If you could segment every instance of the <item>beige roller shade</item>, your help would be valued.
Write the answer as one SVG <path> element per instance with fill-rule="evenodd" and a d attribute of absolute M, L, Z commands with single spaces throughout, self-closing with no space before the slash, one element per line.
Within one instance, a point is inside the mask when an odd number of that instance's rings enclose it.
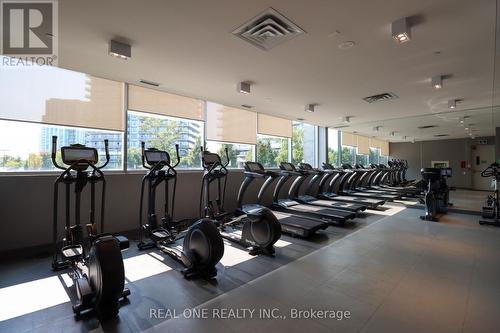
<path fill-rule="evenodd" d="M 283 137 L 287 137 L 292 138 L 292 121 L 285 119 L 267 115 L 259 113 L 258 116 L 258 133 L 266 135 Z"/>
<path fill-rule="evenodd" d="M 372 148 L 381 148 L 381 141 L 377 139 L 373 138 L 370 138 L 369 142 L 369 146 Z"/>
<path fill-rule="evenodd" d="M 128 108 L 131 110 L 159 114 L 169 116 L 197 120 L 204 120 L 204 101 L 196 99 L 142 87 L 130 85 L 128 92 L 128 99 L 129 103 Z"/>
<path fill-rule="evenodd" d="M 211 102 L 207 102 L 207 109 L 206 126 L 207 140 L 251 144 L 256 144 L 257 124 L 257 115 L 255 112 L 229 107 Z"/>
<path fill-rule="evenodd" d="M 342 137 L 341 144 L 347 146 L 353 146 L 353 147 L 357 146 L 357 140 L 355 135 L 351 133 L 346 132 L 342 132 Z"/>
<path fill-rule="evenodd" d="M 364 136 L 358 135 L 357 138 L 357 153 L 361 155 L 368 155 L 369 153 L 369 138 Z"/>
<path fill-rule="evenodd" d="M 389 146 L 389 142 L 387 141 L 382 141 L 381 144 L 381 153 L 379 153 L 383 156 L 389 156 L 390 154 Z"/>
<path fill-rule="evenodd" d="M 14 67 L 0 66 L 0 118 L 7 119 L 61 125 L 124 131 L 124 83 L 104 79 L 77 72 L 50 66 L 34 67 Z"/>

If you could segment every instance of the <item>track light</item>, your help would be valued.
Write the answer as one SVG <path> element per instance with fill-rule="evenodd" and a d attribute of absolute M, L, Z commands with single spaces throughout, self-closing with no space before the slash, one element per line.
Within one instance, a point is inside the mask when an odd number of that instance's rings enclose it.
<path fill-rule="evenodd" d="M 450 109 L 454 109 L 456 108 L 456 104 L 457 100 L 453 99 L 452 99 L 448 101 L 448 108 Z"/>
<path fill-rule="evenodd" d="M 115 40 L 111 40 L 109 44 L 109 55 L 125 60 L 126 60 L 131 57 L 131 46 L 127 44 L 119 42 Z"/>
<path fill-rule="evenodd" d="M 442 79 L 444 78 L 440 75 L 438 76 L 433 76 L 431 80 L 433 88 L 437 89 L 441 89 L 443 85 Z"/>
<path fill-rule="evenodd" d="M 391 133 L 390 131 L 390 136 L 394 137 L 397 132 L 396 131 L 392 131 Z"/>
<path fill-rule="evenodd" d="M 251 84 L 248 82 L 239 82 L 237 86 L 237 91 L 240 93 L 246 94 L 250 94 L 251 90 Z"/>
<path fill-rule="evenodd" d="M 393 22 L 392 23 L 392 36 L 396 43 L 401 44 L 410 41 L 411 37 L 411 30 L 409 22 L 407 18 L 402 18 Z"/>
<path fill-rule="evenodd" d="M 315 106 L 318 104 L 307 104 L 305 108 L 305 111 L 311 113 L 313 113 L 315 110 Z"/>
<path fill-rule="evenodd" d="M 341 122 L 345 124 L 349 124 L 350 123 L 350 119 L 353 117 L 350 116 L 346 116 L 341 118 Z"/>
<path fill-rule="evenodd" d="M 374 133 L 375 132 L 379 132 L 379 131 L 382 126 L 376 126 L 374 127 L 373 128 Z"/>

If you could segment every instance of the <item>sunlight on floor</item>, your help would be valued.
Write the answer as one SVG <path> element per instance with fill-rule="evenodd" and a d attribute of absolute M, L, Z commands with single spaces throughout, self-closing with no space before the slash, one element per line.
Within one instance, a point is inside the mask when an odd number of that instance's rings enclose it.
<path fill-rule="evenodd" d="M 406 208 L 407 207 L 401 206 L 385 206 L 385 205 L 381 207 L 385 207 L 390 209 L 384 211 L 372 210 L 368 211 L 369 213 L 370 214 L 387 216 L 391 216 L 396 214 L 400 212 Z"/>
<path fill-rule="evenodd" d="M 44 309 L 70 301 L 65 289 L 58 276 L 53 276 L 47 278 L 36 280 L 0 289 L 0 321 L 9 319 L 37 311 Z"/>
<path fill-rule="evenodd" d="M 229 242 L 225 240 L 225 245 L 224 254 L 220 262 L 222 264 L 225 266 L 233 266 L 251 259 L 255 258 L 249 254 L 246 250 L 241 249 L 231 246 Z"/>
<path fill-rule="evenodd" d="M 155 253 L 151 253 L 147 254 L 144 254 L 124 259 L 125 272 L 125 276 L 127 281 L 132 282 L 172 270 L 172 268 L 168 266 L 161 262 L 164 258 L 159 255 Z M 156 258 L 160 257 L 161 259 Z"/>

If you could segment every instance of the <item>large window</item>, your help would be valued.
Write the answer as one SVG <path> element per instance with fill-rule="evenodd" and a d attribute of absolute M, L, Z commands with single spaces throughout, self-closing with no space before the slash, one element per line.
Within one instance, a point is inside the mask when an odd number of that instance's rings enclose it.
<path fill-rule="evenodd" d="M 382 154 L 379 158 L 379 163 L 382 164 L 387 165 L 388 161 L 388 156 L 382 156 Z"/>
<path fill-rule="evenodd" d="M 288 138 L 272 136 L 262 135 L 259 134 L 257 137 L 257 147 L 256 154 L 257 162 L 261 163 L 265 168 L 269 168 L 278 167 L 280 162 L 289 161 L 289 143 L 290 139 Z"/>
<path fill-rule="evenodd" d="M 357 154 L 356 157 L 356 164 L 359 164 L 364 166 L 364 167 L 368 166 L 369 159 L 368 155 L 361 154 Z"/>
<path fill-rule="evenodd" d="M 175 145 L 179 144 L 181 160 L 178 168 L 201 168 L 200 152 L 200 148 L 203 144 L 203 122 L 199 121 L 183 119 L 145 113 L 129 111 L 127 125 L 128 129 L 127 145 L 128 143 L 127 160 L 127 169 L 138 169 L 142 168 L 141 155 L 141 141 L 146 142 L 146 146 L 168 151 L 171 156 L 172 160 L 176 162 L 175 149 Z"/>
<path fill-rule="evenodd" d="M 379 148 L 374 148 L 370 147 L 369 163 L 374 164 L 379 164 L 380 150 Z"/>
<path fill-rule="evenodd" d="M 57 145 L 58 147 L 58 161 L 61 162 L 59 151 L 60 147 L 78 143 L 97 148 L 100 156 L 100 162 L 105 161 L 104 143 L 104 139 L 108 139 L 109 143 L 110 157 L 110 162 L 105 169 L 122 169 L 122 159 L 123 133 L 114 131 L 106 131 L 59 126 L 14 121 L 0 120 L 0 171 L 12 172 L 21 171 L 44 171 L 55 170 L 51 160 L 51 155 L 52 137 L 57 135 L 58 139 Z"/>
<path fill-rule="evenodd" d="M 342 147 L 341 156 L 341 164 L 347 164 L 354 165 L 355 163 L 356 148 L 351 146 L 347 146 L 343 145 Z"/>
<path fill-rule="evenodd" d="M 254 145 L 231 143 L 225 143 L 213 141 L 207 141 L 206 149 L 212 152 L 219 154 L 224 164 L 227 160 L 225 149 L 228 149 L 229 164 L 228 165 L 229 168 L 243 168 L 246 161 L 254 161 Z"/>
<path fill-rule="evenodd" d="M 316 166 L 317 138 L 317 131 L 316 126 L 298 122 L 293 122 L 292 143 L 292 163 L 297 164 L 304 162 Z"/>
<path fill-rule="evenodd" d="M 327 132 L 328 140 L 328 154 L 327 159 L 328 157 L 328 162 L 335 166 L 338 166 L 339 162 L 339 131 L 335 129 L 328 128 L 328 134 Z"/>

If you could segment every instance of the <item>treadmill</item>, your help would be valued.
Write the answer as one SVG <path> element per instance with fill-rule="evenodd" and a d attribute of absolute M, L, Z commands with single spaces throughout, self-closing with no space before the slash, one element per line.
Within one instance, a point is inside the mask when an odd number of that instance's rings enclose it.
<path fill-rule="evenodd" d="M 339 194 L 335 189 L 335 186 L 338 180 L 343 177 L 344 173 L 343 169 L 336 169 L 331 163 L 323 162 L 323 170 L 325 173 L 321 179 L 318 186 L 319 190 L 318 197 L 320 198 L 333 200 L 337 201 L 348 202 L 352 202 L 361 204 L 366 205 L 368 209 L 375 209 L 385 203 L 385 200 L 378 199 L 365 197 L 356 197 Z"/>
<path fill-rule="evenodd" d="M 312 195 L 314 187 L 320 178 L 325 172 L 314 168 L 309 163 L 299 163 L 299 170 L 302 174 L 295 179 L 289 190 L 289 198 L 305 204 L 310 204 L 318 206 L 350 211 L 357 213 L 359 213 L 366 210 L 367 206 L 359 203 L 351 202 L 336 202 L 330 199 L 320 199 Z M 313 175 L 308 184 L 305 194 L 300 195 L 299 192 L 301 186 L 310 175 Z"/>
<path fill-rule="evenodd" d="M 244 169 L 245 167 L 245 177 L 238 193 L 237 199 L 239 211 L 247 211 L 250 209 L 262 208 L 263 193 L 280 174 L 272 171 L 266 171 L 260 163 L 254 162 L 245 162 Z M 305 217 L 297 216 L 292 214 L 276 211 L 271 208 L 273 213 L 281 224 L 282 232 L 295 236 L 306 238 L 312 235 L 318 231 L 326 229 L 328 225 L 326 222 Z M 259 191 L 256 204 L 247 204 L 243 205 L 243 198 L 245 193 L 249 186 L 256 178 L 261 178 L 265 179 L 264 183 Z"/>
<path fill-rule="evenodd" d="M 389 191 L 377 189 L 369 189 L 363 186 L 366 182 L 368 176 L 372 174 L 373 170 L 371 169 L 365 169 L 363 165 L 357 164 L 353 167 L 349 164 L 344 164 L 349 168 L 353 169 L 354 175 L 348 182 L 349 189 L 355 191 L 359 191 L 372 194 L 388 196 L 393 197 L 390 199 L 395 200 L 403 198 L 403 194 L 391 192 Z"/>
<path fill-rule="evenodd" d="M 280 176 L 274 190 L 273 197 L 273 209 L 284 212 L 293 213 L 293 214 L 321 220 L 333 225 L 337 225 L 344 226 L 347 220 L 354 219 L 357 215 L 353 212 L 316 206 L 308 204 L 303 204 L 289 198 L 287 199 L 280 199 L 279 197 L 281 190 L 287 181 L 294 176 L 299 176 L 302 174 L 297 171 L 293 164 L 286 162 L 281 162 L 280 167 L 281 171 Z"/>

